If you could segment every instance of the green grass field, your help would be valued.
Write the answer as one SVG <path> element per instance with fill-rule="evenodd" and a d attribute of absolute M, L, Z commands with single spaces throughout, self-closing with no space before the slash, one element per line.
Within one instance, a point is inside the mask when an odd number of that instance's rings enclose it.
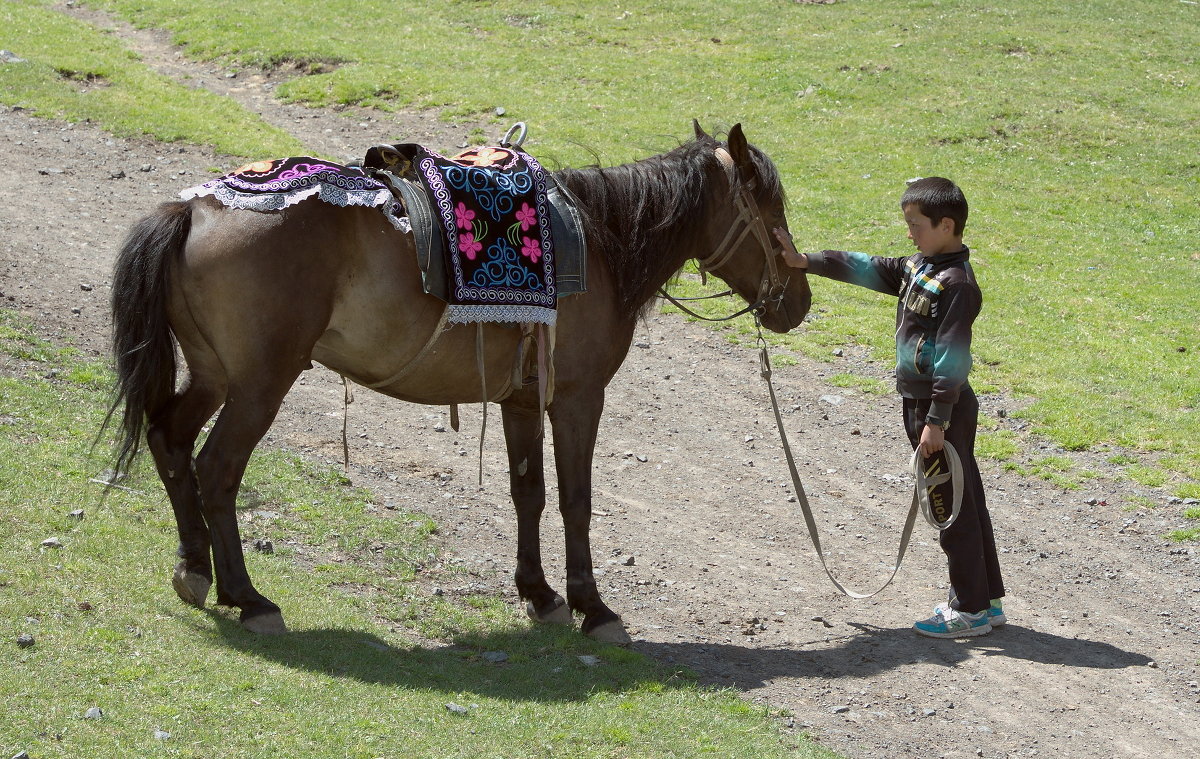
<path fill-rule="evenodd" d="M 242 510 L 271 515 L 243 520 L 245 535 L 273 540 L 274 553 L 248 552 L 248 567 L 262 591 L 285 606 L 293 632 L 277 638 L 244 632 L 234 612 L 210 606 L 203 611 L 179 603 L 168 581 L 177 538 L 169 505 L 148 462 L 105 497 L 98 483 L 109 463 L 106 450 L 92 448 L 112 376 L 105 369 L 83 363 L 77 353 L 45 343 L 10 311 L 0 310 L 0 532 L 0 637 L 5 665 L 0 668 L 0 756 L 26 751 L 33 757 L 213 756 L 260 757 L 557 757 L 585 753 L 600 757 L 833 757 L 800 737 L 784 735 L 776 712 L 747 703 L 730 690 L 702 689 L 689 675 L 629 651 L 592 642 L 571 629 L 530 626 L 507 602 L 486 596 L 435 595 L 414 581 L 419 567 L 435 562 L 425 539 L 434 525 L 423 516 L 375 507 L 368 492 L 350 486 L 343 476 L 278 452 L 260 451 L 243 484 Z M 508 661 L 492 664 L 483 653 L 505 651 Z M 19 646 L 21 635 L 32 635 L 32 646 Z M 578 657 L 598 657 L 593 666 Z"/>
<path fill-rule="evenodd" d="M 949 175 L 963 186 L 974 209 L 966 235 L 986 299 L 976 336 L 976 386 L 1022 397 L 1031 424 L 1069 449 L 1108 444 L 1165 453 L 1156 461 L 1174 494 L 1200 496 L 1200 334 L 1196 317 L 1200 283 L 1200 164 L 1195 157 L 1193 127 L 1200 119 L 1194 31 L 1200 24 L 1200 5 L 1156 0 L 1110 0 L 1052 5 L 1026 0 L 997 4 L 848 0 L 830 5 L 735 0 L 716 6 L 696 0 L 612 7 L 587 3 L 392 2 L 97 0 L 91 3 L 140 25 L 169 29 L 190 54 L 239 66 L 297 64 L 311 73 L 278 88 L 280 97 L 323 106 L 353 103 L 386 109 L 438 107 L 446 118 L 487 116 L 504 106 L 494 132 L 519 119 L 532 125 L 530 149 L 552 164 L 618 163 L 667 149 L 688 135 L 693 116 L 713 130 L 740 122 L 781 167 L 791 198 L 790 221 L 800 246 L 900 254 L 908 251 L 896 204 L 907 177 Z M 0 66 L 0 99 L 52 116 L 97 119 L 117 130 L 211 143 L 230 152 L 258 157 L 296 151 L 287 138 L 261 126 L 255 116 L 145 73 L 114 38 L 48 10 L 49 2 L 0 3 L 0 44 L 27 57 L 29 67 Z M 887 361 L 892 349 L 889 305 L 875 295 L 827 281 L 815 285 L 822 318 L 785 340 L 789 346 L 827 359 L 830 346 L 859 342 Z M 111 83 L 81 97 L 71 83 L 90 75 Z"/>
<path fill-rule="evenodd" d="M 140 25 L 168 29 L 189 54 L 235 68 L 289 63 L 309 72 L 276 90 L 281 97 L 318 106 L 437 109 L 446 118 L 492 119 L 495 137 L 516 119 L 531 125 L 529 149 L 550 165 L 624 162 L 668 149 L 689 135 L 693 116 L 714 132 L 738 123 L 780 165 L 791 199 L 789 222 L 801 248 L 844 248 L 896 256 L 909 251 L 896 203 L 908 177 L 941 174 L 961 183 L 973 207 L 966 235 L 986 298 L 975 341 L 977 389 L 1017 396 L 1033 429 L 1072 449 L 1109 445 L 1153 454 L 1109 459 L 1124 475 L 1183 497 L 1200 497 L 1200 207 L 1200 169 L 1194 137 L 1200 114 L 1195 44 L 1200 5 L 1172 0 L 1096 0 L 1085 3 L 845 0 L 830 5 L 746 0 L 605 4 L 578 2 L 271 0 L 91 0 L 88 4 Z M 93 478 L 106 466 L 89 453 L 108 374 L 39 339 L 6 312 L 0 325 L 7 365 L 28 367 L 0 374 L 0 590 L 7 664 L 0 672 L 0 750 L 43 756 L 208 756 L 218 747 L 228 756 L 555 756 L 583 752 L 605 757 L 822 755 L 778 731 L 767 711 L 630 654 L 551 630 L 529 630 L 510 608 L 486 597 L 450 601 L 422 594 L 411 578 L 425 551 L 426 518 L 404 514 L 381 525 L 367 494 L 285 455 L 257 456 L 246 486 L 253 500 L 279 512 L 277 554 L 252 554 L 251 571 L 273 598 L 285 599 L 295 633 L 284 640 L 253 638 L 224 613 L 181 607 L 166 581 L 174 528 L 157 483 L 144 471 L 101 503 Z M 26 61 L 0 64 L 0 101 L 52 118 L 95 121 L 113 132 L 212 145 L 236 158 L 300 153 L 305 147 L 236 104 L 153 74 L 114 36 L 61 13 L 49 0 L 1 0 L 0 45 Z M 831 362 L 830 347 L 856 342 L 885 362 L 891 358 L 891 303 L 864 291 L 822 280 L 813 284 L 821 317 L 776 344 Z M 344 561 L 369 530 L 384 530 L 387 562 Z M 1022 442 L 998 435 L 983 443 L 994 458 L 1013 456 Z M 1069 484 L 1060 458 L 1046 456 L 1030 465 Z M 878 382 L 846 374 L 838 383 L 874 392 Z M 510 662 L 492 666 L 479 655 L 500 648 Z M 455 642 L 444 649 L 418 643 L 430 637 Z M 23 632 L 36 637 L 30 649 L 12 643 Z M 584 653 L 602 657 L 599 668 L 580 665 Z M 98 721 L 81 718 L 92 705 L 105 710 Z M 59 536 L 62 549 L 39 545 Z"/>

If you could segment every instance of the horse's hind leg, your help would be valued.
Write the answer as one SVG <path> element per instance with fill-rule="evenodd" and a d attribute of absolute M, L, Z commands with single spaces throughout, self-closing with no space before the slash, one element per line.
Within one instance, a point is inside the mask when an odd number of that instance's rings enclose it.
<path fill-rule="evenodd" d="M 209 530 L 202 513 L 200 494 L 192 458 L 195 442 L 203 425 L 220 405 L 224 389 L 195 379 L 193 374 L 193 379 L 184 390 L 174 396 L 165 408 L 153 414 L 147 429 L 147 440 L 158 472 L 168 494 L 175 515 L 180 542 L 178 551 L 179 561 L 173 573 L 173 585 L 181 600 L 202 608 L 213 580 Z"/>
<path fill-rule="evenodd" d="M 276 369 L 273 376 L 261 376 L 252 384 L 239 384 L 231 381 L 227 398 L 215 425 L 196 460 L 196 472 L 200 486 L 201 506 L 211 537 L 219 604 L 240 607 L 242 626 L 257 633 L 279 633 L 287 632 L 279 607 L 255 589 L 247 572 L 236 515 L 236 498 L 247 463 L 254 448 L 269 428 L 287 392 L 301 369 L 290 370 Z"/>
<path fill-rule="evenodd" d="M 526 611 L 533 621 L 568 624 L 572 622 L 571 612 L 564 599 L 546 583 L 540 552 L 540 521 L 545 505 L 545 490 L 542 437 L 538 434 L 539 411 L 519 404 L 515 395 L 501 404 L 510 474 L 510 490 L 517 517 L 517 563 L 515 581 L 520 596 L 526 600 Z"/>

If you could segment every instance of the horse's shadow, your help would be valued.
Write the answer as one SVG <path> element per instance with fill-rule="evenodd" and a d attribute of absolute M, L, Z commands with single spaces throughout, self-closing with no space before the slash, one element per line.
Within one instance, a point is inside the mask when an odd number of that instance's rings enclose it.
<path fill-rule="evenodd" d="M 555 702 L 584 701 L 599 691 L 620 692 L 650 682 L 670 685 L 686 682 L 678 671 L 628 651 L 589 640 L 570 627 L 549 625 L 485 634 L 468 634 L 449 644 L 392 644 L 375 634 L 363 630 L 329 628 L 294 630 L 282 635 L 258 635 L 247 632 L 233 616 L 210 608 L 207 614 L 223 644 L 233 650 L 297 670 L 392 687 L 441 691 L 449 696 L 465 694 L 532 701 Z M 511 658 L 499 663 L 486 659 L 484 652 L 507 651 Z M 579 657 L 595 656 L 597 660 L 587 664 Z M 199 631 L 206 626 L 194 623 Z"/>
<path fill-rule="evenodd" d="M 777 678 L 817 679 L 860 678 L 922 662 L 951 667 L 974 656 L 1002 656 L 1045 664 L 1058 664 L 1081 668 L 1114 669 L 1146 665 L 1153 661 L 1150 657 L 1123 649 L 1108 643 L 1067 637 L 1010 624 L 984 637 L 954 641 L 936 640 L 917 636 L 908 628 L 886 628 L 852 623 L 856 633 L 832 639 L 833 644 L 819 649 L 789 648 L 752 648 L 729 644 L 685 643 L 637 643 L 637 649 L 661 661 L 676 663 L 707 672 L 700 681 L 747 689 L 758 688 Z"/>

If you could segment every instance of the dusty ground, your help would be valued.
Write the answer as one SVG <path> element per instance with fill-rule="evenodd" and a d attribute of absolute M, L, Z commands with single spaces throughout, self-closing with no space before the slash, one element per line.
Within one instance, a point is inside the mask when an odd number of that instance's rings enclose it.
<path fill-rule="evenodd" d="M 796 509 L 753 350 L 731 347 L 720 334 L 673 316 L 655 316 L 640 330 L 630 357 L 610 387 L 595 463 L 596 499 L 593 540 L 601 590 L 630 626 L 637 651 L 694 669 L 705 681 L 736 688 L 749 698 L 791 710 L 788 728 L 807 731 L 849 757 L 1184 756 L 1200 744 L 1200 682 L 1197 614 L 1200 610 L 1200 551 L 1167 542 L 1162 536 L 1179 525 L 1181 508 L 1158 491 L 1103 477 L 1072 492 L 983 463 L 1008 586 L 1008 626 L 980 639 L 938 642 L 914 636 L 908 627 L 945 596 L 944 562 L 930 529 L 918 525 L 917 538 L 895 585 L 869 602 L 840 597 L 821 572 Z M 114 138 L 90 126 L 45 122 L 5 108 L 0 114 L 0 302 L 33 318 L 44 334 L 104 354 L 111 265 L 119 241 L 134 218 L 232 161 L 201 150 Z M 863 589 L 885 579 L 907 497 L 906 452 L 895 398 L 866 396 L 828 385 L 827 376 L 846 371 L 884 378 L 889 372 L 849 347 L 833 364 L 805 360 L 775 369 L 787 425 L 835 567 L 843 580 Z M 427 513 L 437 521 L 447 564 L 468 567 L 471 586 L 517 600 L 511 582 L 516 527 L 508 504 L 497 413 L 491 419 L 483 491 L 475 487 L 479 408 L 464 409 L 462 433 L 445 432 L 446 409 L 406 405 L 360 389 L 350 411 L 352 479 L 376 491 L 380 500 Z M 385 118 L 284 108 L 270 99 L 271 78 L 183 64 L 159 36 L 118 28 L 157 66 L 241 99 L 316 148 L 348 159 L 373 142 L 407 139 L 449 149 L 464 140 L 470 126 L 449 127 L 428 113 Z M 340 465 L 341 385 L 319 368 L 301 377 L 267 440 Z M 561 528 L 551 507 L 545 520 L 545 555 L 552 582 L 562 588 Z M 1023 459 L 1054 453 L 1105 474 L 1107 453 L 1067 454 L 1029 439 Z M 991 415 L 1014 408 L 1004 397 L 986 397 L 982 404 Z M 435 573 L 430 583 L 463 583 L 462 573 Z M 880 329 L 888 329 L 889 311 L 880 303 Z M 171 554 L 164 546 L 164 593 Z"/>

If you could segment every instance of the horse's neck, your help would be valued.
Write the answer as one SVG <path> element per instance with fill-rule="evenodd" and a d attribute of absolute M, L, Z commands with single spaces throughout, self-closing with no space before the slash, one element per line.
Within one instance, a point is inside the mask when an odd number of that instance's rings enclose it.
<path fill-rule="evenodd" d="M 560 178 L 578 198 L 588 217 L 589 249 L 600 253 L 616 280 L 618 299 L 625 305 L 640 309 L 691 258 L 708 253 L 700 247 L 709 238 L 699 221 L 706 217 L 708 193 L 701 186 L 684 193 L 655 184 L 655 176 L 662 176 L 666 167 L 661 164 L 652 169 L 639 165 L 563 172 Z"/>

